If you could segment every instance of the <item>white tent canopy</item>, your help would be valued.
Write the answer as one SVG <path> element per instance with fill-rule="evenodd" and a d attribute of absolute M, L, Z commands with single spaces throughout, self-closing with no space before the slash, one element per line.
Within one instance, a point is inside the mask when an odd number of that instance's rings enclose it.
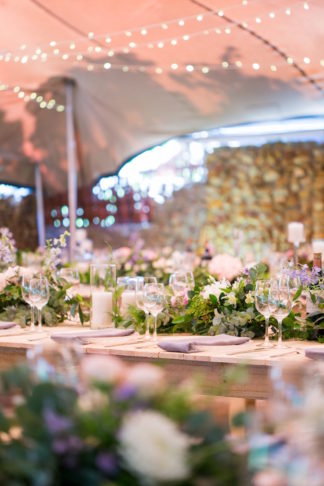
<path fill-rule="evenodd" d="M 323 46 L 324 4 L 322 0 L 299 1 L 247 0 L 133 0 L 81 0 L 70 2 L 63 0 L 2 0 L 0 7 L 1 18 L 0 83 L 0 181 L 34 185 L 34 171 L 31 163 L 40 161 L 47 191 L 66 190 L 66 132 L 64 107 L 66 103 L 65 78 L 74 81 L 74 109 L 79 170 L 78 185 L 89 185 L 101 175 L 113 172 L 130 156 L 172 136 L 235 123 L 262 120 L 276 120 L 286 117 L 323 114 L 324 63 Z"/>

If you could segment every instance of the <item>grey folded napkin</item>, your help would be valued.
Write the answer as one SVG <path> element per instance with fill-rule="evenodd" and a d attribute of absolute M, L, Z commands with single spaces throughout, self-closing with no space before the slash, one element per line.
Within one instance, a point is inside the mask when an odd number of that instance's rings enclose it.
<path fill-rule="evenodd" d="M 4 330 L 9 329 L 15 327 L 15 326 L 20 327 L 16 322 L 12 322 L 0 321 L 0 330 Z"/>
<path fill-rule="evenodd" d="M 126 336 L 131 335 L 135 331 L 132 329 L 106 328 L 106 329 L 78 331 L 70 332 L 56 332 L 51 335 L 51 339 L 52 339 L 58 342 L 77 342 L 83 344 L 89 343 L 92 339 L 101 338 L 105 338 Z"/>
<path fill-rule="evenodd" d="M 313 347 L 307 348 L 305 350 L 305 356 L 311 359 L 320 360 L 324 360 L 324 346 L 315 346 L 317 347 Z"/>
<path fill-rule="evenodd" d="M 166 351 L 173 352 L 187 353 L 199 351 L 199 346 L 216 346 L 239 345 L 248 342 L 250 339 L 247 337 L 239 337 L 223 334 L 215 336 L 192 336 L 185 338 L 172 340 L 168 339 L 164 340 L 158 342 L 158 346 Z"/>

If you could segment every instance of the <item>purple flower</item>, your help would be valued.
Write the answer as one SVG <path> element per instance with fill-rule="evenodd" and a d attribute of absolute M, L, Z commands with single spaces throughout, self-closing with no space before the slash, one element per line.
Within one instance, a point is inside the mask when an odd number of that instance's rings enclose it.
<path fill-rule="evenodd" d="M 56 438 L 53 442 L 52 446 L 55 453 L 60 454 L 72 453 L 73 454 L 78 453 L 83 447 L 83 443 L 82 441 L 79 437 L 72 435 L 71 436 Z"/>
<path fill-rule="evenodd" d="M 243 273 L 245 276 L 249 276 L 249 270 L 246 266 L 243 271 Z"/>
<path fill-rule="evenodd" d="M 127 385 L 122 385 L 116 388 L 114 392 L 114 397 L 116 401 L 126 401 L 132 399 L 136 394 L 137 390 L 135 386 L 126 384 Z"/>
<path fill-rule="evenodd" d="M 72 427 L 72 421 L 68 418 L 58 414 L 54 411 L 51 409 L 46 409 L 44 413 L 44 418 L 46 426 L 49 431 L 54 434 L 59 434 L 68 430 Z"/>
<path fill-rule="evenodd" d="M 116 474 L 118 469 L 116 456 L 114 454 L 107 452 L 100 452 L 97 456 L 95 460 L 96 465 L 98 469 L 105 473 L 110 475 L 114 475 Z"/>

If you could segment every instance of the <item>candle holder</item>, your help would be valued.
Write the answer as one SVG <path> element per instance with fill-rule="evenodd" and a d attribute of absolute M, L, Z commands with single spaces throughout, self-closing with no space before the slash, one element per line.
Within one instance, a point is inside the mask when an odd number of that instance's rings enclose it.
<path fill-rule="evenodd" d="M 116 285 L 116 264 L 92 264 L 90 267 L 91 302 L 91 315 L 90 324 L 92 328 L 99 329 L 109 327 L 114 327 L 113 318 L 113 299 L 114 289 Z"/>
<path fill-rule="evenodd" d="M 295 266 L 299 265 L 298 264 L 298 250 L 300 245 L 299 242 L 294 242 L 293 247 L 293 261 Z"/>

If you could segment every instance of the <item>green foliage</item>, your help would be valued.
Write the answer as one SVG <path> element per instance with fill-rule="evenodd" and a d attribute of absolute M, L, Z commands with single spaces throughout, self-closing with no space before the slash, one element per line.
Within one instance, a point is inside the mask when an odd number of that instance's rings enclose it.
<path fill-rule="evenodd" d="M 122 396 L 122 391 L 127 389 L 128 369 L 124 370 L 124 380 L 104 382 L 88 380 L 76 372 L 75 377 L 57 370 L 40 355 L 33 368 L 26 365 L 11 368 L 0 375 L 0 484 L 34 486 L 38 485 L 101 486 L 137 486 L 171 484 L 175 486 L 196 486 L 200 484 L 215 484 L 222 486 L 241 483 L 240 471 L 247 471 L 245 455 L 236 456 L 226 439 L 226 432 L 207 411 L 197 409 L 191 398 L 192 389 L 184 388 L 179 384 L 175 387 L 168 387 L 161 376 L 160 386 L 143 394 L 140 388 L 135 387 L 130 395 Z M 132 470 L 123 457 L 123 444 L 120 440 L 120 430 L 126 418 L 139 410 L 143 413 L 153 411 L 171 420 L 176 428 L 188 437 L 188 463 L 191 475 L 182 481 L 166 482 L 153 481 L 148 477 Z M 103 466 L 100 458 L 108 459 Z M 171 433 L 170 444 L 174 440 Z"/>

